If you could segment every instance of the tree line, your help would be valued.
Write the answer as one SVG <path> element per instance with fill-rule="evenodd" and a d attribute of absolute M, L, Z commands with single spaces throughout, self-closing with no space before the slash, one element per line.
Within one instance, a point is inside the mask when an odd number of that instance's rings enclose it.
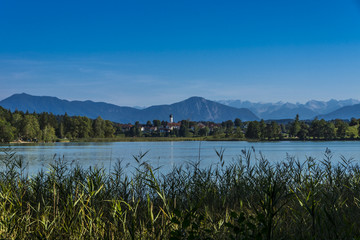
<path fill-rule="evenodd" d="M 297 139 L 302 140 L 325 140 L 348 139 L 353 139 L 358 138 L 360 134 L 359 123 L 359 119 L 354 118 L 348 121 L 338 119 L 331 121 L 327 121 L 320 119 L 301 121 L 297 115 L 294 120 L 283 123 L 280 121 L 251 121 L 243 122 L 238 118 L 233 121 L 229 120 L 221 123 L 207 122 L 198 122 L 183 120 L 180 122 L 180 127 L 161 132 L 161 127 L 165 128 L 168 123 L 163 121 L 154 120 L 152 125 L 150 121 L 145 125 L 142 125 L 138 122 L 129 129 L 129 131 L 125 131 L 126 136 L 135 137 L 156 137 L 160 136 L 165 137 L 210 137 L 223 139 L 224 138 L 263 140 L 293 140 Z M 157 126 L 156 130 L 152 131 L 140 131 L 143 126 Z"/>
<path fill-rule="evenodd" d="M 0 108 L 0 142 L 10 142 L 15 140 L 36 142 L 40 141 L 47 142 L 53 142 L 57 139 L 92 138 L 105 138 L 114 137 L 115 129 L 112 122 L 99 117 L 94 120 L 87 118 L 89 117 L 77 116 L 71 117 L 66 114 L 60 116 L 45 112 L 41 114 L 18 111 L 12 112 L 1 107 Z"/>
<path fill-rule="evenodd" d="M 297 114 L 294 120 L 281 123 L 281 121 L 250 121 L 244 122 L 237 118 L 234 121 L 230 120 L 220 123 L 208 122 L 196 122 L 187 120 L 183 120 L 175 124 L 170 124 L 166 121 L 154 120 L 141 125 L 138 121 L 134 124 L 124 124 L 116 123 L 100 118 L 92 119 L 82 116 L 54 115 L 51 113 L 31 113 L 19 111 L 12 112 L 0 107 L 0 142 L 9 142 L 13 141 L 52 142 L 58 139 L 70 139 L 128 137 L 206 137 L 218 139 L 227 139 L 231 138 L 236 139 L 271 140 L 295 139 L 304 140 L 321 140 L 352 139 L 359 138 L 360 132 L 359 123 L 359 119 L 352 118 L 350 122 L 337 119 L 332 121 L 326 121 L 323 119 L 318 119 L 302 121 Z"/>

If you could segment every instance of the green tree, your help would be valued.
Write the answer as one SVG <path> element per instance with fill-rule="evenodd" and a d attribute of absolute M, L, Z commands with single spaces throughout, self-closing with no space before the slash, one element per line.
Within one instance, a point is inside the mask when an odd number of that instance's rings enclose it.
<path fill-rule="evenodd" d="M 225 123 L 225 127 L 228 129 L 233 129 L 234 125 L 233 121 L 231 120 L 227 120 Z"/>
<path fill-rule="evenodd" d="M 271 138 L 276 139 L 278 139 L 282 137 L 281 130 L 280 126 L 274 121 L 271 122 L 271 127 L 272 131 Z"/>
<path fill-rule="evenodd" d="M 78 120 L 76 126 L 79 139 L 80 138 L 88 138 L 92 136 L 93 134 L 92 124 L 92 120 L 86 117 L 78 117 L 77 120 Z"/>
<path fill-rule="evenodd" d="M 15 134 L 16 138 L 18 138 L 20 137 L 23 127 L 24 121 L 24 117 L 22 112 L 15 111 L 12 115 L 11 125 L 15 128 L 14 136 Z"/>
<path fill-rule="evenodd" d="M 0 106 L 0 118 L 2 118 L 6 120 L 7 122 L 11 122 L 12 116 L 12 114 L 10 110 L 7 110 Z"/>
<path fill-rule="evenodd" d="M 343 121 L 339 119 L 336 119 L 335 122 L 336 133 L 336 137 L 341 138 L 345 138 L 347 129 L 348 129 L 348 124 Z"/>
<path fill-rule="evenodd" d="M 323 130 L 324 134 L 324 138 L 328 140 L 333 139 L 336 137 L 336 132 L 335 125 L 331 122 L 326 122 L 326 123 Z"/>
<path fill-rule="evenodd" d="M 196 123 L 193 127 L 193 136 L 198 136 L 199 134 L 199 130 L 200 130 L 198 125 Z"/>
<path fill-rule="evenodd" d="M 48 142 L 54 142 L 56 140 L 55 129 L 49 124 L 47 125 L 46 125 L 42 131 L 42 137 L 43 141 Z"/>
<path fill-rule="evenodd" d="M 57 135 L 61 138 L 64 138 L 65 136 L 64 124 L 62 121 L 59 126 L 58 133 Z"/>
<path fill-rule="evenodd" d="M 208 127 L 204 127 L 200 129 L 199 130 L 199 136 L 208 136 L 209 132 L 210 131 Z"/>
<path fill-rule="evenodd" d="M 260 137 L 260 126 L 259 122 L 255 121 L 250 121 L 252 122 L 249 122 L 247 127 L 246 132 L 245 134 L 246 138 L 253 139 L 259 139 Z"/>
<path fill-rule="evenodd" d="M 8 122 L 3 118 L 0 118 L 0 142 L 4 143 L 5 142 L 10 142 L 14 140 L 14 136 L 15 128 Z"/>
<path fill-rule="evenodd" d="M 189 121 L 185 120 L 183 120 L 182 119 L 181 124 L 179 131 L 179 136 L 182 137 L 188 137 L 190 136 L 189 129 Z"/>
<path fill-rule="evenodd" d="M 147 127 L 151 127 L 152 125 L 151 121 L 147 121 L 146 125 Z"/>
<path fill-rule="evenodd" d="M 359 124 L 359 119 L 353 118 L 351 118 L 351 120 L 349 124 L 349 126 L 355 126 Z"/>
<path fill-rule="evenodd" d="M 238 118 L 237 117 L 234 121 L 235 128 L 236 127 L 242 127 L 242 121 Z"/>
<path fill-rule="evenodd" d="M 29 140 L 36 140 L 40 138 L 41 134 L 41 132 L 38 120 L 37 119 L 34 115 L 25 115 L 24 120 L 24 126 L 22 134 L 23 136 L 24 137 Z"/>
<path fill-rule="evenodd" d="M 115 129 L 113 126 L 112 122 L 108 120 L 105 120 L 105 125 L 104 134 L 106 138 L 110 138 L 114 137 Z"/>
<path fill-rule="evenodd" d="M 153 120 L 153 125 L 156 127 L 160 127 L 161 123 L 161 121 L 159 120 Z"/>
<path fill-rule="evenodd" d="M 226 137 L 229 137 L 227 136 L 232 135 L 234 128 L 234 124 L 232 120 L 228 120 L 222 123 L 223 128 L 225 128 Z"/>
<path fill-rule="evenodd" d="M 298 137 L 298 134 L 301 128 L 301 125 L 299 120 L 299 116 L 297 113 L 295 120 L 291 125 L 290 130 L 290 135 L 293 137 Z"/>
<path fill-rule="evenodd" d="M 300 125 L 300 130 L 297 135 L 300 138 L 298 139 L 305 140 L 308 138 L 309 132 L 309 124 L 308 126 L 305 122 L 301 122 Z"/>
<path fill-rule="evenodd" d="M 66 112 L 62 119 L 63 127 L 63 135 L 68 138 L 69 138 L 73 137 L 71 135 L 72 122 L 72 118 L 68 116 L 68 115 Z"/>
<path fill-rule="evenodd" d="M 139 122 L 140 121 L 136 121 L 134 126 L 133 127 L 133 132 L 134 136 L 139 137 L 141 137 L 142 133 L 141 130 L 141 126 Z"/>
<path fill-rule="evenodd" d="M 262 118 L 259 124 L 260 132 L 260 137 L 261 139 L 265 139 L 267 136 L 267 125 L 263 119 Z"/>
<path fill-rule="evenodd" d="M 323 121 L 321 121 L 316 118 L 311 122 L 310 131 L 310 136 L 312 136 L 314 138 L 318 139 L 322 137 L 323 137 L 323 127 L 326 122 L 324 123 L 324 120 L 322 119 Z"/>
<path fill-rule="evenodd" d="M 235 137 L 240 138 L 244 138 L 244 134 L 243 131 L 239 125 L 238 127 L 236 127 L 235 133 Z"/>
<path fill-rule="evenodd" d="M 100 138 L 104 138 L 105 134 L 105 130 L 104 132 L 105 126 L 105 121 L 99 116 L 94 122 L 93 127 L 94 137 Z"/>

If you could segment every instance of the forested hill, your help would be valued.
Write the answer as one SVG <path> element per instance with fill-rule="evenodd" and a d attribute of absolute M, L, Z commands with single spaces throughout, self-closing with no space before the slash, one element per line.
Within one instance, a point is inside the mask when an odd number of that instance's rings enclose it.
<path fill-rule="evenodd" d="M 26 111 L 39 113 L 44 112 L 48 112 L 57 115 L 62 115 L 66 113 L 70 116 L 85 116 L 94 119 L 100 116 L 104 119 L 121 123 L 133 123 L 137 121 L 144 123 L 149 120 L 155 119 L 164 120 L 168 120 L 170 114 L 173 114 L 176 121 L 187 119 L 194 121 L 207 121 L 220 122 L 232 119 L 239 118 L 244 121 L 255 120 L 259 118 L 249 110 L 245 108 L 240 109 L 228 106 L 198 97 L 193 97 L 181 102 L 176 103 L 169 105 L 164 105 L 154 106 L 140 110 L 135 108 L 119 106 L 102 102 L 82 101 L 72 101 L 62 100 L 56 97 L 38 96 L 34 96 L 23 93 L 21 94 L 15 94 L 1 101 L 0 106 L 13 111 L 17 110 L 26 112 Z"/>

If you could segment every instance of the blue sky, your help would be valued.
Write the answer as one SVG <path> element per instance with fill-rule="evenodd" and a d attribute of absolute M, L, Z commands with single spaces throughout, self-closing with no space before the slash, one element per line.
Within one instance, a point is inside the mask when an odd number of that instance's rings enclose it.
<path fill-rule="evenodd" d="M 335 1 L 331 0 L 273 1 L 135 1 L 32 1 L 0 0 L 0 100 L 13 94 L 24 92 L 35 95 L 55 96 L 64 99 L 101 101 L 130 106 L 144 106 L 177 102 L 192 96 L 201 96 L 211 100 L 234 99 L 268 102 L 284 101 L 295 102 L 304 102 L 311 99 L 324 100 L 334 99 L 360 98 L 360 2 L 355 0 Z"/>

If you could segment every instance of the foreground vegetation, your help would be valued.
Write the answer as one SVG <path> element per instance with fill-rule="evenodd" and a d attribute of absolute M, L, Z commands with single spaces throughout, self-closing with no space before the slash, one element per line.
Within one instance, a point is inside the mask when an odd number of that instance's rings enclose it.
<path fill-rule="evenodd" d="M 255 150 L 243 151 L 238 159 L 226 163 L 223 157 L 224 149 L 216 150 L 220 162 L 211 167 L 203 169 L 199 167 L 199 161 L 175 167 L 168 174 L 162 174 L 146 161 L 146 153 L 134 157 L 135 168 L 126 169 L 119 160 L 111 171 L 95 168 L 84 169 L 67 163 L 64 159 L 55 159 L 47 172 L 42 172 L 30 177 L 26 175 L 24 161 L 7 148 L 1 155 L 2 168 L 0 174 L 0 235 L 2 239 L 360 239 L 360 167 L 351 160 L 340 159 L 334 164 L 330 150 L 325 151 L 324 160 L 309 158 L 304 162 L 300 162 L 289 155 L 285 161 L 275 163 L 267 160 L 264 156 L 255 154 Z"/>

